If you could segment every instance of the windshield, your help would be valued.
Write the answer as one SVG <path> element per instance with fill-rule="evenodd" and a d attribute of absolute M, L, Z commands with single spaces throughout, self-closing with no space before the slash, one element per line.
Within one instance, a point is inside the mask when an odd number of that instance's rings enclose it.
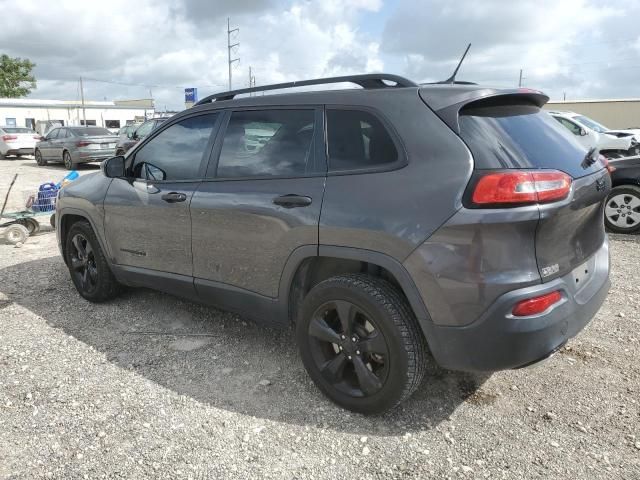
<path fill-rule="evenodd" d="M 609 129 L 601 124 L 585 116 L 580 115 L 573 118 L 587 127 L 599 133 L 604 133 L 609 131 Z"/>
<path fill-rule="evenodd" d="M 28 128 L 16 127 L 3 127 L 2 130 L 6 133 L 28 134 L 34 134 L 36 133 L 32 130 Z"/>
<path fill-rule="evenodd" d="M 84 137 L 93 136 L 109 136 L 113 134 L 105 128 L 95 127 L 78 127 L 76 128 L 71 128 L 70 131 L 76 136 Z"/>
<path fill-rule="evenodd" d="M 592 173 L 603 167 L 599 162 L 583 166 L 586 150 L 569 131 L 556 121 L 547 113 L 532 105 L 496 105 L 485 107 L 467 107 L 460 112 L 459 122 L 461 135 L 473 154 L 476 169 L 516 169 L 520 168 L 557 169 L 563 171 L 576 178 Z"/>

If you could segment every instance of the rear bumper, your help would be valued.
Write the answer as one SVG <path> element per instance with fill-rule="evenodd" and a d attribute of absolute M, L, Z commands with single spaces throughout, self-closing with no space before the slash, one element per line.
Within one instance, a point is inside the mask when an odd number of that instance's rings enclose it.
<path fill-rule="evenodd" d="M 113 149 L 105 149 L 85 151 L 77 151 L 74 153 L 72 153 L 72 160 L 76 163 L 99 162 L 112 157 L 115 156 L 115 148 Z"/>
<path fill-rule="evenodd" d="M 7 151 L 2 154 L 6 155 L 33 155 L 34 153 L 34 147 L 10 147 Z"/>
<path fill-rule="evenodd" d="M 512 291 L 501 296 L 496 301 L 480 319 L 465 327 L 449 327 L 433 325 L 427 333 L 433 356 L 442 367 L 454 370 L 473 371 L 491 371 L 524 367 L 546 358 L 583 329 L 595 315 L 606 298 L 610 286 L 609 275 L 609 250 L 607 238 L 600 249 L 589 259 L 581 270 L 589 269 L 593 270 L 588 278 L 580 278 L 576 284 L 577 269 L 564 276 L 546 283 Z M 514 304 L 521 300 L 556 291 L 562 291 L 563 300 L 544 313 L 528 317 L 515 317 L 510 314 Z"/>

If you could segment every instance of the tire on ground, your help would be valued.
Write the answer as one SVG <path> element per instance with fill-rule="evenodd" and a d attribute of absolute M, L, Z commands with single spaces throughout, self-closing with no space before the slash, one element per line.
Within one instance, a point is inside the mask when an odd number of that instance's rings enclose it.
<path fill-rule="evenodd" d="M 121 285 L 119 284 L 111 271 L 103 252 L 90 224 L 86 221 L 79 221 L 71 225 L 67 233 L 65 241 L 65 260 L 68 267 L 73 282 L 76 288 L 82 297 L 89 301 L 97 303 L 106 301 L 114 298 L 121 292 Z M 97 273 L 96 288 L 90 291 L 86 291 L 78 280 L 73 270 L 71 261 L 72 241 L 76 234 L 80 234 L 85 237 L 90 244 L 93 252 Z"/>
<path fill-rule="evenodd" d="M 296 324 L 296 337 L 299 349 L 305 368 L 314 382 L 323 393 L 340 406 L 363 414 L 376 414 L 392 409 L 411 396 L 420 385 L 425 375 L 429 356 L 426 342 L 413 312 L 403 295 L 389 281 L 363 274 L 350 274 L 333 277 L 318 284 L 306 296 L 300 308 Z M 336 389 L 322 374 L 311 353 L 308 329 L 314 312 L 324 304 L 334 300 L 346 300 L 365 311 L 374 321 L 378 330 L 384 335 L 389 352 L 389 371 L 381 389 L 372 395 L 361 397 L 350 396 Z"/>

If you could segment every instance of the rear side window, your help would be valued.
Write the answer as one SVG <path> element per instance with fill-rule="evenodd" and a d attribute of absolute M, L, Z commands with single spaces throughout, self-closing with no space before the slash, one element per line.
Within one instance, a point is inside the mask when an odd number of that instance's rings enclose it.
<path fill-rule="evenodd" d="M 369 112 L 355 110 L 329 109 L 327 113 L 327 134 L 330 171 L 342 171 L 374 168 L 384 166 L 396 162 L 399 158 L 397 149 L 390 134 L 379 119 Z"/>
<path fill-rule="evenodd" d="M 314 159 L 313 141 L 315 130 L 315 111 L 311 109 L 281 110 L 242 111 L 233 112 L 226 130 L 218 163 L 216 177 L 223 178 L 285 176 L 298 176 L 317 172 Z"/>
<path fill-rule="evenodd" d="M 136 152 L 133 167 L 134 177 L 153 181 L 158 180 L 187 180 L 199 178 L 200 169 L 204 156 L 208 151 L 206 147 L 219 115 L 214 113 L 187 118 L 171 126 L 153 138 Z"/>
<path fill-rule="evenodd" d="M 473 155 L 476 169 L 523 169 L 527 168 L 560 170 L 576 178 L 590 174 L 600 169 L 602 165 L 598 161 L 589 166 L 584 160 L 586 151 L 570 132 L 547 113 L 532 105 L 493 105 L 484 107 L 481 105 L 474 108 L 467 107 L 459 113 L 460 135 L 469 147 Z"/>

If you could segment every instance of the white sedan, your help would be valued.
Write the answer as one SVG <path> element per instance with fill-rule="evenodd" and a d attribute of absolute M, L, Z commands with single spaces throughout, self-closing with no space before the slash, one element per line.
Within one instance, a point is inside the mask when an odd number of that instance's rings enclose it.
<path fill-rule="evenodd" d="M 18 156 L 25 155 L 33 155 L 36 143 L 42 138 L 34 130 L 24 127 L 0 126 L 0 159 L 10 155 L 14 155 Z"/>

